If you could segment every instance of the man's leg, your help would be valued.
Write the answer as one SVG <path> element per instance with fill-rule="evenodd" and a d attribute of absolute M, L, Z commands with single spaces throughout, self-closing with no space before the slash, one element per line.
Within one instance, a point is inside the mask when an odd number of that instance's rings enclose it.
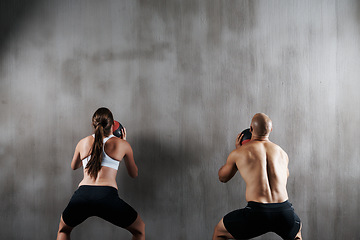
<path fill-rule="evenodd" d="M 302 240 L 301 231 L 302 227 L 302 223 L 301 223 L 299 231 L 295 238 L 295 240 Z"/>
<path fill-rule="evenodd" d="M 226 229 L 223 222 L 223 219 L 221 219 L 219 223 L 217 225 L 214 230 L 214 232 L 212 240 L 219 240 L 230 239 L 234 239 L 234 238 Z"/>
<path fill-rule="evenodd" d="M 140 215 L 138 215 L 134 223 L 132 223 L 129 227 L 125 228 L 133 234 L 132 240 L 145 240 L 145 224 L 141 218 L 140 219 Z"/>
<path fill-rule="evenodd" d="M 70 234 L 73 228 L 65 224 L 62 218 L 62 215 L 61 217 L 59 227 L 58 233 L 57 236 L 57 240 L 70 240 Z"/>

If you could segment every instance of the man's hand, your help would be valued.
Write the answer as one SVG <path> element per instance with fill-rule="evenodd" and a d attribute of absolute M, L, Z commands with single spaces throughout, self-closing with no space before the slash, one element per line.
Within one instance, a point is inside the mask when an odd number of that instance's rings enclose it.
<path fill-rule="evenodd" d="M 244 135 L 244 134 L 239 133 L 237 136 L 235 144 L 236 149 L 240 147 L 241 145 L 240 144 L 242 139 Z"/>

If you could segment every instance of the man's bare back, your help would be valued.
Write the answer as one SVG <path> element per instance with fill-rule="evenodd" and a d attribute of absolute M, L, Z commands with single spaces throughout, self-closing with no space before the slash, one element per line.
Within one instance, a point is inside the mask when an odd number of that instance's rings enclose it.
<path fill-rule="evenodd" d="M 242 146 L 240 145 L 243 135 L 239 134 L 235 142 L 236 149 L 231 152 L 227 160 L 225 165 L 220 168 L 218 175 L 221 182 L 227 182 L 239 171 L 246 184 L 246 199 L 248 203 L 247 208 L 236 210 L 226 215 L 215 228 L 213 236 L 213 240 L 220 239 L 234 239 L 234 237 L 245 239 L 249 239 L 263 234 L 269 231 L 274 231 L 284 239 L 301 239 L 301 223 L 290 202 L 288 202 L 288 196 L 286 188 L 287 180 L 289 175 L 288 166 L 289 159 L 285 151 L 280 147 L 269 140 L 269 135 L 272 130 L 272 122 L 270 118 L 264 114 L 260 113 L 254 115 L 251 123 L 250 130 L 252 134 L 251 141 Z"/>
<path fill-rule="evenodd" d="M 286 201 L 288 197 L 286 186 L 288 175 L 288 158 L 286 153 L 278 146 L 268 140 L 253 140 L 240 148 L 237 148 L 233 153 L 236 165 L 242 177 L 246 183 L 246 200 L 264 203 L 278 203 Z"/>

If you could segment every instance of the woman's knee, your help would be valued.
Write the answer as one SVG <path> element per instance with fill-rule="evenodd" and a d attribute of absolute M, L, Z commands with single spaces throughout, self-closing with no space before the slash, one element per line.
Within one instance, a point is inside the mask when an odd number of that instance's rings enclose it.
<path fill-rule="evenodd" d="M 139 232 L 139 234 L 144 235 L 145 235 L 145 224 L 141 218 L 139 218 L 138 228 Z"/>
<path fill-rule="evenodd" d="M 140 236 L 145 235 L 145 224 L 143 220 L 141 218 L 139 214 L 138 216 L 135 221 L 135 222 L 130 225 L 130 226 L 126 228 L 128 230 L 134 235 Z"/>
<path fill-rule="evenodd" d="M 234 239 L 234 237 L 229 233 L 225 227 L 224 223 L 222 218 L 219 223 L 215 226 L 213 235 L 213 239 Z"/>
<path fill-rule="evenodd" d="M 66 235 L 70 234 L 73 228 L 74 227 L 71 227 L 67 225 L 66 224 L 63 220 L 61 216 L 59 227 L 59 228 L 58 232 L 61 233 L 68 234 Z"/>

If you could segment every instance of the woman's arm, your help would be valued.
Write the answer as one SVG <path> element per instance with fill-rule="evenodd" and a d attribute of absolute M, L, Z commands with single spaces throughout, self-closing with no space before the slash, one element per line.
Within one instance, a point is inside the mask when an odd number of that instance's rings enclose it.
<path fill-rule="evenodd" d="M 80 152 L 79 147 L 80 149 L 80 144 L 81 140 L 77 145 L 75 149 L 74 155 L 71 163 L 71 167 L 74 171 L 75 170 L 82 166 L 82 162 L 80 156 Z"/>
<path fill-rule="evenodd" d="M 135 178 L 138 176 L 138 169 L 136 164 L 135 163 L 133 155 L 133 151 L 129 143 L 126 142 L 125 153 L 124 159 L 127 170 L 130 177 Z"/>

